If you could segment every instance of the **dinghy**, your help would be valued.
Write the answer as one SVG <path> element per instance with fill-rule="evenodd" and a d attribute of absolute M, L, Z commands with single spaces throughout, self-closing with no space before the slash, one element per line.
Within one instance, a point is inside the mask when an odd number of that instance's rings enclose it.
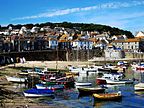
<path fill-rule="evenodd" d="M 33 88 L 28 90 L 27 90 L 23 92 L 24 96 L 27 97 L 42 97 L 53 96 L 54 94 L 53 90 L 45 89 L 39 89 Z"/>
<path fill-rule="evenodd" d="M 7 81 L 11 82 L 22 83 L 26 82 L 27 79 L 25 78 L 21 78 L 15 77 L 5 76 L 7 80 Z"/>
<path fill-rule="evenodd" d="M 79 87 L 81 88 L 77 88 L 80 94 L 83 95 L 81 94 L 86 95 L 90 95 L 94 93 L 104 93 L 105 89 L 104 88 L 96 87 L 98 88 L 90 87 L 91 88 L 83 87 Z"/>
<path fill-rule="evenodd" d="M 49 86 L 42 84 L 36 84 L 36 88 L 39 89 L 44 89 L 57 90 L 63 90 L 64 89 L 64 85 L 60 84 L 54 85 L 47 85 Z"/>
<path fill-rule="evenodd" d="M 93 96 L 95 100 L 99 100 L 108 101 L 115 100 L 113 101 L 120 100 L 122 97 L 121 92 L 120 91 L 116 93 L 112 93 L 98 94 L 94 93 Z"/>

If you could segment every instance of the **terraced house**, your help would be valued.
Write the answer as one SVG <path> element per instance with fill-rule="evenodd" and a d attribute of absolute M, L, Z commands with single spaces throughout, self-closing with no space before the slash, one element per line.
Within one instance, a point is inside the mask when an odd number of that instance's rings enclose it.
<path fill-rule="evenodd" d="M 144 38 L 142 37 L 134 37 L 136 38 L 127 39 L 119 40 L 115 40 L 111 43 L 118 48 L 122 48 L 120 49 L 130 52 L 139 52 L 143 51 L 144 47 Z"/>

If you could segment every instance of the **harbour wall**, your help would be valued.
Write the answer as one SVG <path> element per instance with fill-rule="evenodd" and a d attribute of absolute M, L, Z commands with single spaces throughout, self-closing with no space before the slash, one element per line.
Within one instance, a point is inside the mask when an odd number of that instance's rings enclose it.
<path fill-rule="evenodd" d="M 20 58 L 24 57 L 27 61 L 57 61 L 55 60 L 62 61 L 87 61 L 88 59 L 92 59 L 94 57 L 102 57 L 104 53 L 103 52 L 102 50 L 58 50 L 60 51 L 54 50 L 46 50 L 42 51 L 32 51 L 18 52 L 0 53 L 0 59 L 3 59 L 4 57 L 7 58 L 12 58 L 17 59 L 15 58 Z"/>

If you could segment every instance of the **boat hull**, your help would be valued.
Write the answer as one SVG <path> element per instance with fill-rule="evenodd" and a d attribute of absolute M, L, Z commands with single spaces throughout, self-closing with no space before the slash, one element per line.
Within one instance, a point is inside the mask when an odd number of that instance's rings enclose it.
<path fill-rule="evenodd" d="M 133 81 L 129 80 L 121 80 L 117 81 L 116 79 L 116 81 L 114 80 L 108 79 L 106 80 L 107 84 L 133 84 Z"/>
<path fill-rule="evenodd" d="M 26 82 L 26 78 L 22 78 L 12 77 L 6 76 L 7 81 L 9 82 L 22 83 Z"/>
<path fill-rule="evenodd" d="M 23 93 L 25 97 L 35 98 L 36 97 L 47 97 L 54 96 L 54 94 L 33 94 L 27 93 Z"/>
<path fill-rule="evenodd" d="M 24 96 L 27 97 L 39 97 L 52 96 L 54 95 L 54 91 L 47 89 L 37 89 L 33 88 L 28 90 L 27 90 L 23 92 Z"/>
<path fill-rule="evenodd" d="M 112 93 L 108 94 L 93 94 L 93 96 L 95 100 L 106 101 L 116 101 L 121 99 L 122 97 L 122 95 L 117 93 Z"/>
<path fill-rule="evenodd" d="M 75 86 L 91 86 L 93 84 L 91 83 L 79 82 L 75 82 Z"/>
<path fill-rule="evenodd" d="M 100 85 L 101 84 L 133 84 L 133 81 L 131 80 L 114 80 L 106 78 L 97 78 L 96 81 L 96 83 Z"/>
<path fill-rule="evenodd" d="M 144 91 L 144 83 L 139 83 L 135 85 L 134 88 L 135 91 Z"/>
<path fill-rule="evenodd" d="M 94 93 L 104 93 L 105 89 L 103 88 L 77 88 L 81 96 L 82 95 L 92 95 Z"/>

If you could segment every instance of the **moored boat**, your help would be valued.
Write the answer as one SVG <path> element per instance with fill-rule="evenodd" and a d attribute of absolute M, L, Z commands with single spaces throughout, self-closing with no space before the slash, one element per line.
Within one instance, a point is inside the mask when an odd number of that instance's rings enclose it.
<path fill-rule="evenodd" d="M 75 82 L 75 85 L 78 86 L 91 86 L 93 84 L 89 82 Z"/>
<path fill-rule="evenodd" d="M 135 91 L 144 91 L 144 83 L 139 83 L 135 85 L 134 88 Z"/>
<path fill-rule="evenodd" d="M 119 80 L 114 80 L 106 78 L 105 79 L 103 78 L 99 78 L 96 80 L 105 80 L 106 82 L 106 84 L 133 84 L 133 80 L 125 80 L 127 79 Z"/>
<path fill-rule="evenodd" d="M 36 84 L 36 88 L 39 89 L 44 89 L 57 90 L 63 90 L 64 89 L 64 85 L 61 84 L 51 85 L 38 84 Z"/>
<path fill-rule="evenodd" d="M 51 90 L 47 89 L 39 89 L 34 88 L 27 90 L 23 92 L 24 96 L 27 97 L 42 97 L 53 96 L 54 94 L 55 93 Z"/>
<path fill-rule="evenodd" d="M 131 84 L 135 81 L 128 79 L 123 79 L 123 75 L 121 74 L 103 74 L 105 75 L 100 78 L 98 78 L 97 77 L 96 82 L 103 83 L 104 83 L 104 79 L 106 82 L 106 84 Z"/>
<path fill-rule="evenodd" d="M 123 97 L 122 96 L 120 92 L 116 92 L 118 93 L 112 93 L 98 94 L 94 93 L 93 95 L 94 99 L 99 100 L 109 101 L 110 100 L 115 100 L 113 101 L 119 100 Z"/>
<path fill-rule="evenodd" d="M 25 78 L 21 78 L 15 77 L 5 76 L 7 80 L 7 81 L 11 82 L 22 83 L 26 82 L 27 79 Z"/>
<path fill-rule="evenodd" d="M 80 94 L 83 95 L 90 95 L 94 93 L 104 93 L 105 89 L 103 88 L 98 87 L 96 88 L 92 87 L 94 88 L 90 87 L 92 88 L 81 87 L 79 88 L 77 88 Z"/>

